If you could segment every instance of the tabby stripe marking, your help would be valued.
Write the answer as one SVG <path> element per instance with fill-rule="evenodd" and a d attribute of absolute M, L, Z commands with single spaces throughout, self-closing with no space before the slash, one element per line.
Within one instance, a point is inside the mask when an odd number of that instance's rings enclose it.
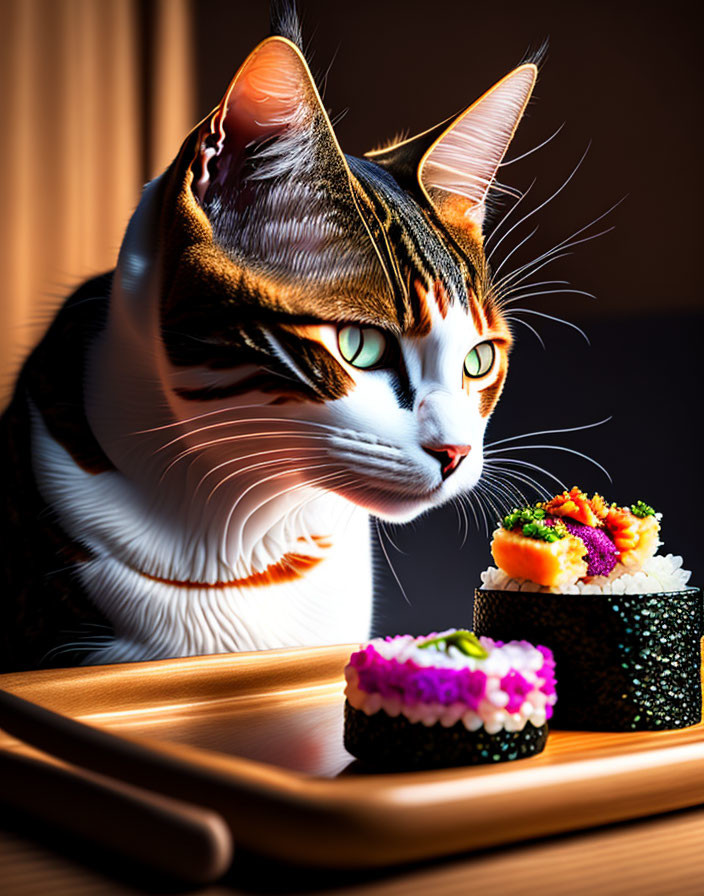
<path fill-rule="evenodd" d="M 373 181 L 373 188 L 367 195 L 379 218 L 384 222 L 389 241 L 394 245 L 398 266 L 406 270 L 410 269 L 422 277 L 424 281 L 430 283 L 437 279 L 438 268 L 448 268 L 455 275 L 448 299 L 452 304 L 452 297 L 456 295 L 461 305 L 465 307 L 467 302 L 464 281 L 467 275 L 476 273 L 468 261 L 458 250 L 445 230 L 426 218 L 422 219 L 424 225 L 433 227 L 448 258 L 442 259 L 437 257 L 433 260 L 428 257 L 418 239 L 419 223 L 415 216 L 407 214 L 402 204 L 402 194 L 392 198 L 388 187 L 382 180 L 375 177 Z M 369 177 L 370 171 L 354 167 L 357 178 L 364 186 L 364 178 Z M 408 322 L 404 328 L 411 327 L 413 322 Z"/>
<path fill-rule="evenodd" d="M 303 396 L 293 389 L 289 376 L 284 383 L 281 378 L 273 374 L 262 371 L 251 375 L 235 383 L 221 386 L 210 386 L 189 388 L 184 386 L 174 389 L 175 394 L 186 400 L 205 401 L 236 397 L 251 392 L 277 393 L 280 397 L 301 400 Z M 302 383 L 299 391 L 303 393 L 306 398 L 311 398 L 310 390 L 308 386 Z M 312 398 L 318 398 L 315 394 Z"/>

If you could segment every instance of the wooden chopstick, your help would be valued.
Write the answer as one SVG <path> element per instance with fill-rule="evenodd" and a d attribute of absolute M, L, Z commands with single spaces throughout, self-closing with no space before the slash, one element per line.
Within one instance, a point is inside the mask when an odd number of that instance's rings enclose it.
<path fill-rule="evenodd" d="M 210 768 L 195 765 L 177 756 L 158 752 L 145 745 L 71 718 L 0 689 L 0 728 L 15 737 L 51 755 L 81 768 L 158 793 L 213 810 L 227 818 L 231 809 L 232 793 L 223 788 L 222 776 Z"/>
<path fill-rule="evenodd" d="M 169 875 L 200 884 L 215 880 L 231 863 L 233 848 L 231 833 L 223 818 L 215 811 L 125 782 L 123 771 L 134 770 L 135 762 L 129 747 L 141 748 L 106 733 L 113 750 L 100 757 L 102 738 L 89 735 L 105 733 L 0 690 L 0 728 L 51 755 L 83 767 L 88 751 L 94 750 L 93 761 L 86 764 L 102 774 L 18 754 L 8 750 L 0 750 L 0 800 L 9 805 Z M 127 751 L 114 748 L 116 743 L 127 747 Z M 121 767 L 120 755 L 127 763 L 127 769 Z M 148 779 L 148 769 L 140 778 Z"/>

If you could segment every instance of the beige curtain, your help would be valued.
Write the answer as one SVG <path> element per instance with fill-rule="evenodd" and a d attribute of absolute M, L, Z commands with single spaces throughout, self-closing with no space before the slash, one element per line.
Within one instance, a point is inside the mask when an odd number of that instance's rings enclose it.
<path fill-rule="evenodd" d="M 139 198 L 141 185 L 167 165 L 194 122 L 195 91 L 188 0 L 0 0 L 0 112 L 1 116 L 0 169 L 3 178 L 0 223 L 0 407 L 7 403 L 19 365 L 69 291 L 83 279 L 113 266 L 126 223 Z"/>

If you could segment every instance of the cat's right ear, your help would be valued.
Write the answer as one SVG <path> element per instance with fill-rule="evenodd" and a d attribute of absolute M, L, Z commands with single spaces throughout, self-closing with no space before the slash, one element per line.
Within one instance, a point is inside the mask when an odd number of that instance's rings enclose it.
<path fill-rule="evenodd" d="M 528 103 L 537 77 L 537 66 L 532 63 L 526 63 L 513 70 L 459 116 L 415 137 L 366 154 L 368 158 L 391 171 L 401 183 L 411 189 L 419 189 L 447 226 L 459 232 L 469 232 L 480 239 L 487 199 L 500 165 Z"/>

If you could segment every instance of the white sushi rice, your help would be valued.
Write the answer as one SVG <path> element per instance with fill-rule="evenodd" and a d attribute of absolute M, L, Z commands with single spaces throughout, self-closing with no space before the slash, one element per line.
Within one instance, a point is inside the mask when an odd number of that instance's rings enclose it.
<path fill-rule="evenodd" d="M 498 590 L 574 594 L 638 594 L 665 593 L 686 590 L 692 572 L 682 568 L 683 558 L 672 554 L 663 555 L 658 554 L 645 561 L 640 570 L 633 572 L 619 563 L 608 577 L 592 577 L 589 583 L 581 582 L 572 585 L 548 587 L 539 585 L 526 579 L 514 579 L 494 566 L 481 573 L 482 590 Z"/>

